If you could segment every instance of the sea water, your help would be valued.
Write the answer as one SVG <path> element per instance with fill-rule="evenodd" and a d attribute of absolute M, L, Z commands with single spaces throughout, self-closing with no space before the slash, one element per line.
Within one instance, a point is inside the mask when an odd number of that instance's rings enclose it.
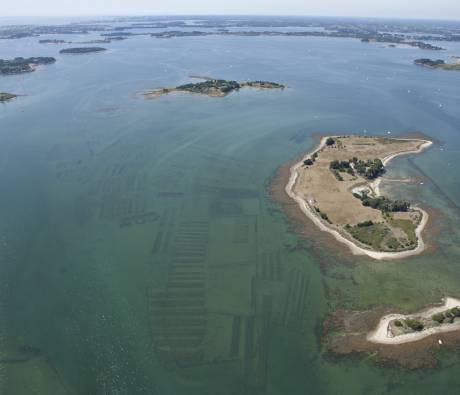
<path fill-rule="evenodd" d="M 416 67 L 413 59 L 433 56 L 433 52 L 410 48 L 386 48 L 381 44 L 366 44 L 354 39 L 291 37 L 242 37 L 218 36 L 163 39 L 139 36 L 106 45 L 108 52 L 78 56 L 58 55 L 63 46 L 38 44 L 38 37 L 0 41 L 0 57 L 55 56 L 58 62 L 28 74 L 0 78 L 0 90 L 25 95 L 0 106 L 0 269 L 1 277 L 0 342 L 2 359 L 21 357 L 27 347 L 41 350 L 26 362 L 1 364 L 0 383 L 5 394 L 309 394 L 456 393 L 460 384 L 458 358 L 454 353 L 441 353 L 442 367 L 421 373 L 376 365 L 372 357 L 332 358 L 322 343 L 322 319 L 336 308 L 363 309 L 382 304 L 410 310 L 439 300 L 443 295 L 460 296 L 459 202 L 460 198 L 460 174 L 457 170 L 460 147 L 459 73 Z M 415 185 L 384 184 L 384 193 L 409 198 L 432 210 L 433 221 L 427 238 L 434 252 L 402 261 L 381 262 L 331 249 L 328 235 L 303 240 L 289 231 L 289 223 L 267 194 L 268 181 L 279 166 L 315 146 L 315 134 L 348 133 L 397 135 L 415 131 L 425 133 L 437 143 L 421 155 L 397 158 L 389 166 L 388 176 L 420 180 Z M 236 80 L 267 80 L 286 84 L 286 90 L 258 91 L 244 89 L 219 99 L 178 93 L 147 101 L 137 93 L 153 88 L 172 87 L 188 81 L 189 74 Z M 441 56 L 460 55 L 460 44 L 442 43 L 447 49 Z M 82 42 L 89 36 L 41 36 Z"/>

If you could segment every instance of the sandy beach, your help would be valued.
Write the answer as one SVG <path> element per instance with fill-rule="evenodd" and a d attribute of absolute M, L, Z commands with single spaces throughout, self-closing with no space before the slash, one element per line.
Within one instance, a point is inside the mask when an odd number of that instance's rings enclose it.
<path fill-rule="evenodd" d="M 387 259 L 399 259 L 419 254 L 426 248 L 422 238 L 421 234 L 428 221 L 428 213 L 420 208 L 416 208 L 422 213 L 422 217 L 415 231 L 418 241 L 416 249 L 398 252 L 380 252 L 367 249 L 357 245 L 345 237 L 336 230 L 331 228 L 321 221 L 312 208 L 302 197 L 295 193 L 294 188 L 299 175 L 298 170 L 303 164 L 303 160 L 309 157 L 314 153 L 320 150 L 326 145 L 326 141 L 329 135 L 321 139 L 320 143 L 313 151 L 308 153 L 297 163 L 290 168 L 290 177 L 285 189 L 287 194 L 295 201 L 297 202 L 302 212 L 312 220 L 318 228 L 333 235 L 336 240 L 348 246 L 354 255 L 366 255 L 376 260 Z M 386 157 L 382 161 L 384 165 L 397 156 L 420 152 L 432 145 L 431 141 L 420 139 L 410 139 L 423 142 L 417 150 L 405 151 L 397 152 Z M 380 193 L 379 186 L 381 182 L 380 178 L 370 185 L 378 196 Z M 408 139 L 397 139 L 403 141 L 407 141 Z M 337 136 L 329 136 L 331 137 L 339 137 Z"/>

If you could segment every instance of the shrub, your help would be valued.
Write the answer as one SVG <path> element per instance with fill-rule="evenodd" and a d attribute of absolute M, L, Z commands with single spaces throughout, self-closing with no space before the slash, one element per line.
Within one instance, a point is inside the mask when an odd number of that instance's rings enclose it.
<path fill-rule="evenodd" d="M 329 219 L 326 213 L 322 212 L 321 211 L 320 215 L 322 219 L 328 221 L 329 223 Z"/>
<path fill-rule="evenodd" d="M 448 310 L 444 312 L 444 314 L 446 318 L 450 318 L 454 317 L 454 316 L 451 311 L 452 310 Z"/>
<path fill-rule="evenodd" d="M 343 178 L 337 170 L 331 170 L 333 174 L 336 178 L 339 181 L 343 181 Z"/>
<path fill-rule="evenodd" d="M 346 171 L 349 169 L 351 169 L 350 164 L 348 161 L 342 161 L 334 160 L 330 162 L 330 169 L 342 171 Z"/>
<path fill-rule="evenodd" d="M 365 221 L 357 224 L 358 227 L 368 227 L 373 225 L 373 221 L 369 220 L 367 221 Z"/>
<path fill-rule="evenodd" d="M 455 307 L 451 309 L 450 312 L 456 317 L 460 317 L 460 309 L 459 307 Z"/>
<path fill-rule="evenodd" d="M 363 206 L 368 206 L 379 210 L 383 212 L 407 212 L 410 207 L 410 203 L 406 201 L 402 200 L 392 200 L 382 196 L 375 197 L 375 198 L 367 196 L 367 194 L 363 194 L 361 198 Z"/>
<path fill-rule="evenodd" d="M 403 325 L 403 323 L 399 320 L 395 320 L 394 323 L 394 325 L 398 327 L 402 327 Z"/>
<path fill-rule="evenodd" d="M 314 163 L 312 159 L 308 158 L 310 159 L 303 160 L 305 161 L 303 162 L 305 166 L 310 166 L 314 164 L 312 163 Z"/>
<path fill-rule="evenodd" d="M 405 322 L 408 327 L 415 331 L 421 331 L 424 329 L 424 325 L 419 321 L 415 319 L 406 319 Z"/>
<path fill-rule="evenodd" d="M 442 313 L 437 313 L 439 314 L 435 314 L 431 317 L 433 321 L 435 321 L 441 324 L 442 322 L 443 324 L 444 318 L 444 314 Z"/>
<path fill-rule="evenodd" d="M 397 238 L 392 237 L 394 238 L 390 238 L 386 243 L 387 247 L 391 249 L 397 249 L 401 247 L 401 245 Z"/>
<path fill-rule="evenodd" d="M 326 141 L 326 145 L 329 146 L 331 146 L 335 144 L 335 140 L 331 137 L 328 137 Z"/>

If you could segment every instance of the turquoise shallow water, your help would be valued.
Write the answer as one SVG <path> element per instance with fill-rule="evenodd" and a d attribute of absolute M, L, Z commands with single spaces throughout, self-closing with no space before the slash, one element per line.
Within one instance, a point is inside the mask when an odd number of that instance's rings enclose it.
<path fill-rule="evenodd" d="M 460 296 L 458 232 L 460 177 L 456 169 L 460 147 L 459 90 L 460 74 L 413 67 L 412 59 L 433 55 L 422 50 L 385 48 L 346 39 L 263 37 L 214 37 L 160 40 L 141 36 L 108 45 L 108 53 L 84 56 L 58 56 L 59 47 L 38 45 L 36 38 L 0 42 L 0 56 L 56 56 L 58 62 L 27 75 L 0 78 L 0 90 L 28 95 L 0 107 L 1 345 L 5 359 L 18 356 L 18 346 L 38 347 L 43 354 L 26 363 L 2 364 L 1 384 L 5 393 L 138 394 L 408 394 L 457 393 L 460 373 L 457 354 L 442 353 L 440 368 L 426 372 L 408 372 L 392 367 L 377 367 L 371 357 L 333 360 L 324 356 L 320 337 L 322 316 L 335 307 L 364 308 L 381 303 L 409 309 L 439 300 L 443 294 Z M 386 191 L 403 195 L 434 209 L 433 234 L 427 240 L 437 247 L 434 253 L 402 262 L 381 262 L 341 255 L 313 239 L 299 243 L 276 206 L 267 199 L 266 184 L 277 167 L 313 146 L 315 133 L 376 133 L 421 131 L 434 138 L 438 144 L 420 156 L 396 159 L 390 166 L 389 175 L 419 177 L 424 183 Z M 134 94 L 140 90 L 181 84 L 191 74 L 239 80 L 252 79 L 273 80 L 290 86 L 285 91 L 243 91 L 218 99 L 180 94 L 146 102 Z M 445 55 L 460 55 L 460 45 L 449 43 Z"/>

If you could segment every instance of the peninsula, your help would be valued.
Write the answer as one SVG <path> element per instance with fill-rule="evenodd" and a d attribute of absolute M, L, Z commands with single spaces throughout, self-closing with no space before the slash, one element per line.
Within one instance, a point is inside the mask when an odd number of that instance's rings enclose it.
<path fill-rule="evenodd" d="M 144 93 L 144 96 L 149 98 L 156 97 L 176 92 L 196 93 L 213 97 L 223 97 L 234 91 L 238 91 L 242 88 L 273 89 L 285 89 L 284 85 L 272 82 L 262 81 L 256 81 L 240 82 L 229 80 L 206 78 L 206 81 L 181 85 L 174 88 L 162 88 L 149 91 Z"/>
<path fill-rule="evenodd" d="M 90 53 L 101 52 L 106 51 L 106 48 L 98 47 L 77 47 L 75 48 L 68 48 L 60 50 L 61 55 L 62 54 L 85 54 Z"/>
<path fill-rule="evenodd" d="M 4 93 L 0 92 L 0 102 L 6 102 L 11 100 L 17 97 L 17 95 L 12 94 L 8 93 Z"/>
<path fill-rule="evenodd" d="M 460 70 L 460 59 L 456 58 L 457 59 L 455 62 L 451 63 L 447 63 L 443 60 L 440 59 L 434 60 L 426 58 L 420 58 L 422 59 L 417 59 L 413 62 L 417 65 L 420 65 L 425 67 L 432 68 L 447 70 Z"/>
<path fill-rule="evenodd" d="M 52 57 L 31 57 L 29 58 L 17 57 L 13 59 L 4 60 L 6 59 L 0 59 L 0 75 L 9 75 L 26 73 L 35 71 L 36 67 L 40 65 L 46 65 L 50 64 L 55 63 L 56 59 Z"/>
<path fill-rule="evenodd" d="M 379 186 L 387 162 L 398 155 L 420 152 L 433 143 L 419 139 L 398 139 L 394 138 L 350 135 L 340 136 L 324 137 L 317 149 L 291 168 L 290 178 L 286 188 L 287 194 L 296 201 L 301 209 L 321 230 L 329 232 L 339 241 L 347 245 L 354 254 L 364 254 L 376 259 L 401 258 L 419 253 L 425 249 L 421 234 L 429 216 L 424 210 L 415 207 L 407 200 L 394 200 L 380 195 Z"/>

